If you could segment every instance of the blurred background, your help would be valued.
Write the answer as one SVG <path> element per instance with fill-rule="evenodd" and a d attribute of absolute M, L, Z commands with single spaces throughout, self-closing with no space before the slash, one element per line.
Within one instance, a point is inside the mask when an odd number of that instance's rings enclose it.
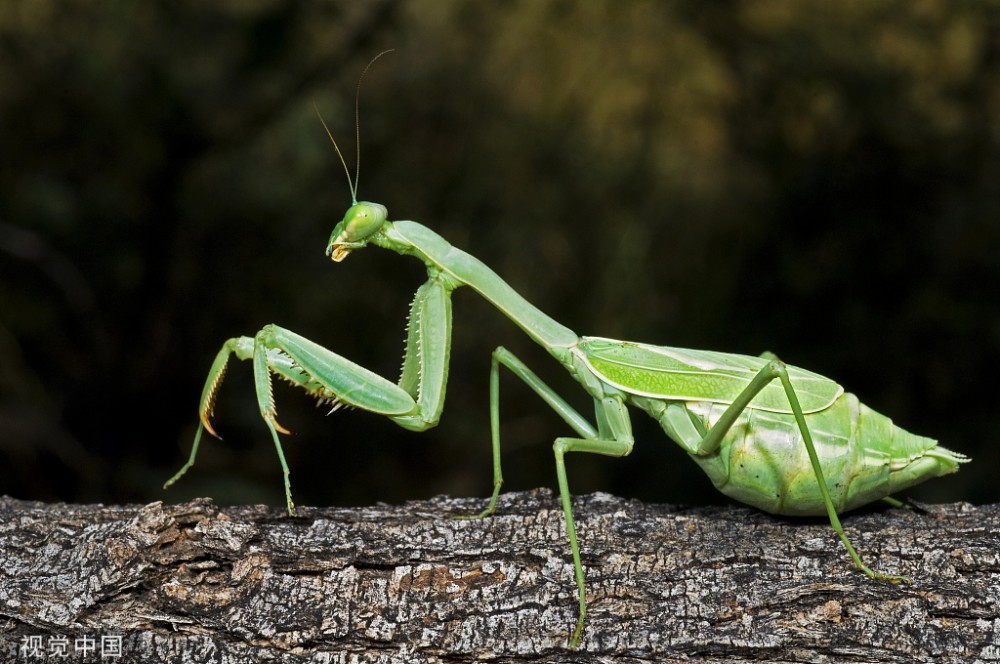
<path fill-rule="evenodd" d="M 363 66 L 382 49 L 395 48 L 369 71 L 362 89 L 360 198 L 384 203 L 393 219 L 416 219 L 486 262 L 540 308 L 581 334 L 750 354 L 773 350 L 788 362 L 830 376 L 905 428 L 975 457 L 961 472 L 911 492 L 919 500 L 997 502 L 1000 390 L 990 382 L 1000 367 L 1000 10 L 996 3 L 933 0 L 841 3 L 656 1 L 358 2 L 37 0 L 0 6 L 0 493 L 26 499 L 90 502 L 179 501 L 203 494 L 222 502 L 284 503 L 278 462 L 255 401 L 249 363 L 231 364 L 213 419 L 225 442 L 206 439 L 196 468 L 166 493 L 160 486 L 186 459 L 197 424 L 197 404 L 208 368 L 224 340 L 277 322 L 395 380 L 400 366 L 408 303 L 426 274 L 420 262 L 371 248 L 335 265 L 323 255 L 329 233 L 351 202 L 346 177 L 312 107 L 314 99 L 353 163 L 355 88 Z M 491 489 L 488 402 L 490 351 L 505 344 L 587 415 L 592 409 L 581 391 L 541 349 L 470 291 L 454 296 L 454 340 L 448 400 L 440 427 L 418 435 L 363 411 L 327 413 L 298 390 L 275 387 L 297 504 L 344 505 L 423 498 L 442 493 L 486 497 Z M 574 456 L 568 465 L 573 492 L 605 491 L 651 501 L 699 505 L 726 500 L 648 417 L 635 411 L 637 446 L 629 459 Z M 505 374 L 501 388 L 506 490 L 556 486 L 550 442 L 567 427 L 522 384 Z"/>

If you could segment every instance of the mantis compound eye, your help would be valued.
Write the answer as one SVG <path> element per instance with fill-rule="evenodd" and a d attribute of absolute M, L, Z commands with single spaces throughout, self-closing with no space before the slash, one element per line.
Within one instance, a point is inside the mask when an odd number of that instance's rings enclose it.
<path fill-rule="evenodd" d="M 354 242 L 365 240 L 377 231 L 387 219 L 387 208 L 381 204 L 368 202 L 361 202 L 351 206 L 345 214 L 344 218 L 339 226 L 345 241 Z"/>
<path fill-rule="evenodd" d="M 338 263 L 342 260 L 353 250 L 364 247 L 368 239 L 379 230 L 387 219 L 387 208 L 379 203 L 361 202 L 353 205 L 346 212 L 344 218 L 335 228 L 331 235 L 326 254 Z"/>

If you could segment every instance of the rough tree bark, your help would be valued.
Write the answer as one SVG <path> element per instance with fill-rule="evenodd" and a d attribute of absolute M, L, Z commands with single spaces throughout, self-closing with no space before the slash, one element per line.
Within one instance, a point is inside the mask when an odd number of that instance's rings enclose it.
<path fill-rule="evenodd" d="M 79 638 L 119 638 L 122 662 L 595 662 L 746 661 L 833 662 L 1000 661 L 1000 506 L 933 505 L 925 512 L 889 509 L 846 516 L 844 526 L 872 567 L 913 577 L 909 587 L 872 582 L 855 570 L 826 522 L 778 519 L 751 509 L 728 507 L 694 508 L 646 504 L 598 494 L 577 498 L 576 508 L 588 582 L 590 609 L 583 645 L 575 653 L 565 646 L 577 612 L 572 567 L 559 501 L 548 491 L 503 495 L 498 515 L 482 521 L 455 521 L 448 516 L 478 511 L 484 501 L 438 498 L 428 501 L 350 509 L 301 507 L 293 518 L 267 507 L 219 508 L 206 499 L 170 506 L 51 505 L 0 498 L 0 600 L 2 661 L 57 661 L 41 653 L 69 640 L 70 661 L 112 661 L 99 648 L 72 657 Z"/>

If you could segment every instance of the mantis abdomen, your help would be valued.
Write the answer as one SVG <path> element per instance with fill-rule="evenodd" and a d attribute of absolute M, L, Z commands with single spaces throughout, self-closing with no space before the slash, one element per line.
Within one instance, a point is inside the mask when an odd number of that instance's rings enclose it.
<path fill-rule="evenodd" d="M 939 446 L 934 439 L 912 434 L 897 426 L 890 419 L 863 404 L 852 393 L 844 393 L 825 409 L 805 415 L 836 512 L 844 512 L 886 497 L 930 478 L 955 472 L 964 457 Z M 689 452 L 721 492 L 737 500 L 771 513 L 798 516 L 822 516 L 827 511 L 794 414 L 747 408 L 737 419 L 715 450 L 705 453 Z M 691 402 L 682 407 L 707 430 L 711 429 L 726 410 L 726 404 Z"/>

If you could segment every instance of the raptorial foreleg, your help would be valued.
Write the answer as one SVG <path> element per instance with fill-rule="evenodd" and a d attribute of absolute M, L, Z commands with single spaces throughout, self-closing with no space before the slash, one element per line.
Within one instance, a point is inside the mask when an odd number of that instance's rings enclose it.
<path fill-rule="evenodd" d="M 387 416 L 401 426 L 413 430 L 423 430 L 437 425 L 443 408 L 451 335 L 450 294 L 454 287 L 447 278 L 432 273 L 430 279 L 417 291 L 410 312 L 404 364 L 400 380 L 397 384 L 296 333 L 273 324 L 265 326 L 253 337 L 241 337 L 228 340 L 215 359 L 203 389 L 199 410 L 200 422 L 188 460 L 180 470 L 163 485 L 165 489 L 175 482 L 194 465 L 202 435 L 205 430 L 218 437 L 210 421 L 216 397 L 230 357 L 252 361 L 257 399 L 261 415 L 271 434 L 282 470 L 288 511 L 293 511 L 289 471 L 279 436 L 290 432 L 278 422 L 272 387 L 272 376 L 276 376 L 300 388 L 323 403 L 348 406 Z"/>

